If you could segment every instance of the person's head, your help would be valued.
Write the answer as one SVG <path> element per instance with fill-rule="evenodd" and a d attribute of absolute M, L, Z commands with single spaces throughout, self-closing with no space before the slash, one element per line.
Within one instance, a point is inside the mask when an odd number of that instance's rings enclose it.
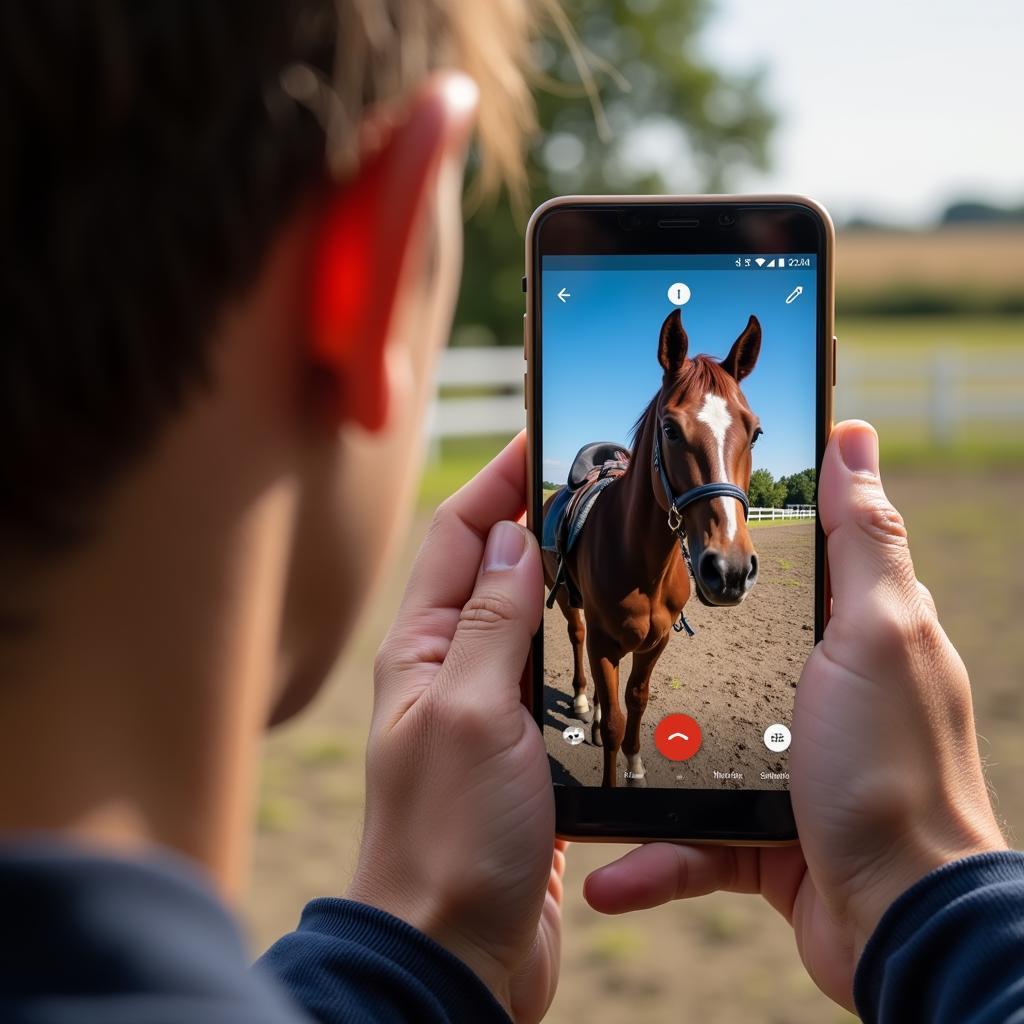
<path fill-rule="evenodd" d="M 534 117 L 522 71 L 529 48 L 530 0 L 141 0 L 137 3 L 13 0 L 0 11 L 0 443 L 0 556 L 6 584 L 0 600 L 0 651 L 46 630 L 56 594 L 81 593 L 64 578 L 91 566 L 97 595 L 108 577 L 94 552 L 120 550 L 133 560 L 146 540 L 187 581 L 189 564 L 230 541 L 272 581 L 263 623 L 275 629 L 276 678 L 263 710 L 281 718 L 301 707 L 324 678 L 368 592 L 410 499 L 435 357 L 448 332 L 460 269 L 462 170 L 473 123 L 479 128 L 482 187 L 521 179 L 521 142 Z M 140 601 L 155 600 L 146 564 L 138 564 Z"/>

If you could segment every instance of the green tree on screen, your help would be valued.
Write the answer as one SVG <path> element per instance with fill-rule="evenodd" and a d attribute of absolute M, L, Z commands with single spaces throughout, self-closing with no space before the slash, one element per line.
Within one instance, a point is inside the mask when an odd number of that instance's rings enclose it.
<path fill-rule="evenodd" d="M 784 504 L 814 504 L 816 500 L 816 473 L 814 468 L 810 468 L 784 478 L 779 482 L 785 486 L 785 495 Z"/>
<path fill-rule="evenodd" d="M 566 41 L 555 26 L 537 43 L 537 60 L 542 72 L 536 91 L 541 134 L 529 158 L 530 192 L 526 209 L 513 213 L 507 198 L 477 211 L 467 223 L 465 266 L 455 342 L 520 344 L 525 213 L 548 197 L 566 193 L 640 193 L 725 191 L 734 183 L 738 171 L 767 165 L 767 141 L 775 119 L 765 103 L 762 72 L 727 73 L 713 67 L 701 52 L 701 32 L 714 9 L 709 0 L 564 0 L 562 7 L 589 59 L 599 102 L 596 115 Z"/>
<path fill-rule="evenodd" d="M 771 473 L 766 469 L 761 468 L 753 471 L 751 475 L 750 486 L 748 492 L 751 507 L 773 507 L 775 483 Z"/>

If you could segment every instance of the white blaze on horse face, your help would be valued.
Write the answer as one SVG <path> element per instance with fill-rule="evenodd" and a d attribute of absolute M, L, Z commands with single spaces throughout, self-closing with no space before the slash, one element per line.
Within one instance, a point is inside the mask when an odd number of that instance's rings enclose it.
<path fill-rule="evenodd" d="M 718 464 L 717 473 L 719 482 L 730 482 L 725 466 L 725 442 L 728 430 L 733 420 L 724 397 L 711 393 L 707 393 L 697 419 L 708 426 L 714 438 Z M 737 527 L 736 507 L 735 503 L 737 499 L 721 497 L 713 499 L 722 503 L 726 516 L 728 541 L 734 540 Z"/>

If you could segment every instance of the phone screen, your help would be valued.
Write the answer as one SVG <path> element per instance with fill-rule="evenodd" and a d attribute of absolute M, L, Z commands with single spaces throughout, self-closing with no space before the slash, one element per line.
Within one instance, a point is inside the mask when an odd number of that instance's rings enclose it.
<path fill-rule="evenodd" d="M 816 253 L 718 253 L 703 255 L 543 255 L 539 283 L 540 451 L 546 606 L 543 627 L 543 730 L 555 785 L 781 791 L 789 786 L 788 754 L 795 687 L 815 640 L 816 475 L 819 309 Z"/>

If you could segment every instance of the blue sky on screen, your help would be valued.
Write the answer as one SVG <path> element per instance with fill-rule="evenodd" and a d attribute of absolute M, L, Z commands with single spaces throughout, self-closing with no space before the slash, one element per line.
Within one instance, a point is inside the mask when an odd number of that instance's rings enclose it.
<path fill-rule="evenodd" d="M 584 443 L 599 440 L 627 442 L 630 428 L 660 385 L 662 370 L 657 361 L 658 335 L 665 316 L 674 308 L 666 296 L 669 285 L 680 280 L 691 288 L 691 299 L 682 308 L 683 323 L 689 338 L 691 354 L 705 353 L 723 359 L 753 313 L 761 321 L 763 336 L 761 355 L 753 372 L 741 385 L 751 407 L 761 418 L 764 434 L 754 449 L 754 468 L 766 467 L 776 478 L 814 465 L 815 433 L 815 271 L 808 269 L 762 270 L 546 270 L 542 271 L 543 417 L 543 476 L 549 482 L 564 483 L 573 456 Z M 798 284 L 805 290 L 799 298 L 787 305 L 785 299 Z M 563 304 L 555 295 L 563 286 L 572 296 Z"/>

